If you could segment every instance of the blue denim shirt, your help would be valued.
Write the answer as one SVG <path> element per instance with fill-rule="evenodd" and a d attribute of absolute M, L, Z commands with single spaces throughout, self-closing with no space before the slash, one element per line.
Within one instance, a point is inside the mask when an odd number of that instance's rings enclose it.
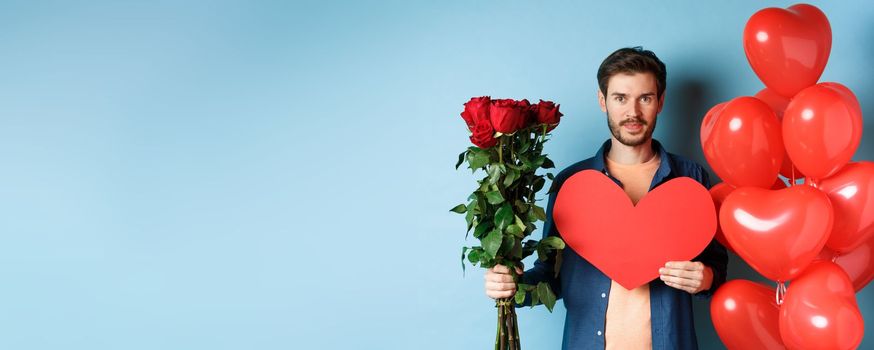
<path fill-rule="evenodd" d="M 528 284 L 548 282 L 559 299 L 563 299 L 567 311 L 563 339 L 562 349 L 605 349 L 604 333 L 606 313 L 612 280 L 568 247 L 564 249 L 558 278 L 554 274 L 555 253 L 544 262 L 537 261 L 531 269 L 525 271 L 522 281 Z M 668 286 L 658 278 L 650 282 L 651 328 L 653 349 L 697 349 L 692 309 L 691 294 Z M 661 163 L 652 180 L 650 190 L 675 177 L 689 177 L 710 188 L 709 177 L 703 167 L 692 161 L 667 152 L 658 141 L 652 140 L 653 149 L 660 154 Z M 547 219 L 544 225 L 544 237 L 560 235 L 552 219 L 553 206 L 559 189 L 568 178 L 579 171 L 590 169 L 601 171 L 620 186 L 620 182 L 608 173 L 605 163 L 605 156 L 612 144 L 608 139 L 593 157 L 571 165 L 558 174 L 552 184 L 547 207 Z M 711 289 L 694 294 L 700 298 L 709 298 L 718 287 L 725 282 L 727 265 L 727 250 L 714 239 L 694 261 L 699 261 L 712 268 L 714 275 Z M 517 303 L 517 307 L 530 305 L 530 295 L 522 305 Z"/>

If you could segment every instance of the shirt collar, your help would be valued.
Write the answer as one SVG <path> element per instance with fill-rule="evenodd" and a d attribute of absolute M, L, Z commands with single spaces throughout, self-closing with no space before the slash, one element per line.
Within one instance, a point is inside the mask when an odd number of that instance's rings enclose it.
<path fill-rule="evenodd" d="M 673 170 L 672 165 L 673 161 L 668 153 L 660 143 L 660 142 L 653 138 L 652 143 L 653 150 L 659 153 L 660 160 L 660 164 L 658 169 L 654 175 L 650 189 L 651 189 L 662 182 L 666 179 L 669 178 Z M 610 176 L 606 166 L 606 155 L 612 146 L 611 139 L 606 140 L 597 152 L 594 158 L 594 168 L 599 170 L 604 174 Z"/>

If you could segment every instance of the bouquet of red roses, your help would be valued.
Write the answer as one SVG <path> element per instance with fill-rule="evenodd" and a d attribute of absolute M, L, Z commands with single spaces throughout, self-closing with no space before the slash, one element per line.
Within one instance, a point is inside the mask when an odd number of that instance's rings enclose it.
<path fill-rule="evenodd" d="M 506 266 L 512 271 L 522 266 L 522 260 L 537 251 L 540 260 L 546 260 L 547 254 L 564 248 L 564 243 L 559 237 L 549 237 L 542 240 L 526 239 L 536 228 L 535 222 L 546 219 L 545 209 L 536 203 L 536 194 L 545 186 L 545 177 L 553 180 L 553 174 L 537 175 L 536 170 L 555 168 L 553 163 L 542 151 L 550 131 L 557 126 L 562 115 L 559 111 L 559 105 L 544 100 L 532 105 L 526 100 L 499 99 L 493 100 L 485 96 L 472 98 L 466 105 L 461 115 L 472 134 L 470 138 L 473 145 L 459 155 L 456 170 L 465 160 L 472 171 L 481 170 L 484 177 L 478 181 L 477 187 L 468 198 L 469 203 L 458 205 L 450 210 L 465 215 L 468 235 L 472 230 L 474 238 L 480 239 L 481 246 L 463 247 L 462 258 L 463 270 L 465 257 L 473 264 L 485 268 L 490 268 L 498 264 Z M 517 291 L 514 299 L 497 299 L 498 325 L 495 349 L 520 349 L 514 302 L 522 303 L 529 295 L 532 306 L 543 303 L 551 312 L 557 298 L 547 283 L 528 285 L 517 282 Z M 559 265 L 561 254 L 556 254 Z"/>

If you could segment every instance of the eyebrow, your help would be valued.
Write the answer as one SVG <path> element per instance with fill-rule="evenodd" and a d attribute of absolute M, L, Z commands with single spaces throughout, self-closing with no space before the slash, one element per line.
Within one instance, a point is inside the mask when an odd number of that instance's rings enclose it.
<path fill-rule="evenodd" d="M 610 96 L 627 97 L 627 94 L 623 93 L 614 92 L 610 94 L 612 95 Z M 640 95 L 640 97 L 654 96 L 657 94 L 653 92 L 648 92 Z"/>

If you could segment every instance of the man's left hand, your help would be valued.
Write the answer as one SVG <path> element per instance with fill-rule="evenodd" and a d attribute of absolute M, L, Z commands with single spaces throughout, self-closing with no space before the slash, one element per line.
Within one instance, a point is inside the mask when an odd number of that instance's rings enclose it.
<path fill-rule="evenodd" d="M 706 266 L 702 262 L 680 261 L 670 261 L 665 264 L 665 267 L 659 269 L 660 279 L 666 284 L 671 287 L 685 291 L 691 294 L 695 294 L 710 288 L 713 281 L 713 272 L 711 268 Z"/>

